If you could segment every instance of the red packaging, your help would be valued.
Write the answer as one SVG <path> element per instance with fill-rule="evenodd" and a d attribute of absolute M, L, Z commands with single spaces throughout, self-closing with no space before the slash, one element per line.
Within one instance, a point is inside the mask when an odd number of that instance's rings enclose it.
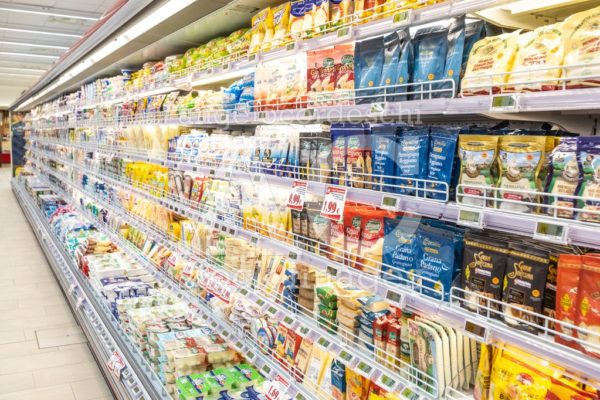
<path fill-rule="evenodd" d="M 375 210 L 366 215 L 361 222 L 361 235 L 359 253 L 359 259 L 360 269 L 372 275 L 379 276 L 381 271 L 381 265 L 383 250 L 384 234 L 384 218 L 395 218 L 396 214 L 392 212 L 384 210 Z"/>
<path fill-rule="evenodd" d="M 586 255 L 582 257 L 582 265 L 580 274 L 577 307 L 576 325 L 590 331 L 590 333 L 578 332 L 577 336 L 582 340 L 591 344 L 593 343 L 595 348 L 585 343 L 581 343 L 584 352 L 592 357 L 600 358 L 600 351 L 598 348 L 600 341 L 600 257 Z"/>
<path fill-rule="evenodd" d="M 402 326 L 400 320 L 395 318 L 391 318 L 387 328 L 386 347 L 386 357 L 387 363 L 389 367 L 394 368 L 397 364 L 401 356 L 400 352 L 401 344 L 401 332 Z"/>
<path fill-rule="evenodd" d="M 336 92 L 334 95 L 335 103 L 341 105 L 352 105 L 355 87 L 354 68 L 354 43 L 344 43 L 346 44 L 336 45 L 334 49 L 335 75 L 335 88 Z"/>
<path fill-rule="evenodd" d="M 367 216 L 363 207 L 354 207 L 350 208 L 346 207 L 343 218 L 345 241 L 345 262 L 349 267 L 360 269 L 360 266 L 356 263 L 358 259 L 359 255 L 362 221 L 362 218 Z M 373 211 L 371 208 L 369 212 Z"/>
<path fill-rule="evenodd" d="M 578 291 L 582 259 L 581 255 L 561 254 L 559 257 L 557 271 L 557 286 L 556 293 L 555 318 L 559 321 L 574 324 L 576 319 L 578 304 Z M 577 337 L 576 332 L 560 324 L 556 324 L 556 331 L 572 337 Z M 578 343 L 556 335 L 555 342 L 579 349 Z"/>
<path fill-rule="evenodd" d="M 336 84 L 336 72 L 334 55 L 335 57 L 334 47 L 325 49 L 319 51 L 320 64 L 319 67 L 319 77 L 323 93 L 319 100 L 319 106 L 329 106 L 333 105 L 333 94 Z"/>
<path fill-rule="evenodd" d="M 323 90 L 322 86 L 322 82 L 320 76 L 320 59 L 318 51 L 309 51 L 307 54 L 307 93 L 308 107 L 313 107 L 317 106 L 319 94 Z"/>

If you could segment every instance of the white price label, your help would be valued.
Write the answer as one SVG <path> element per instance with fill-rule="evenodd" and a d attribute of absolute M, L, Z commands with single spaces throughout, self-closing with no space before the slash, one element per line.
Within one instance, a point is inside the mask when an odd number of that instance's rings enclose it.
<path fill-rule="evenodd" d="M 107 366 L 109 370 L 116 378 L 120 380 L 122 371 L 124 370 L 126 366 L 119 352 L 115 351 L 111 356 L 107 362 Z"/>
<path fill-rule="evenodd" d="M 464 331 L 466 335 L 474 338 L 477 340 L 481 340 L 485 343 L 489 343 L 489 331 L 486 327 L 472 321 L 466 319 L 464 327 Z"/>
<path fill-rule="evenodd" d="M 484 214 L 483 210 L 471 209 L 463 208 L 459 208 L 458 212 L 458 216 L 457 223 L 459 225 L 481 229 L 485 228 L 484 227 Z"/>
<path fill-rule="evenodd" d="M 394 211 L 399 211 L 400 209 L 400 198 L 393 196 L 388 195 L 384 195 L 383 194 L 381 203 L 380 208 L 387 210 Z"/>
<path fill-rule="evenodd" d="M 266 398 L 269 400 L 282 400 L 287 398 L 286 394 L 288 390 L 290 385 L 288 381 L 284 379 L 281 375 L 277 375 L 273 381 L 271 381 L 266 392 Z"/>
<path fill-rule="evenodd" d="M 385 109 L 385 103 L 373 103 L 371 104 L 370 113 L 372 115 L 381 115 L 384 113 Z"/>
<path fill-rule="evenodd" d="M 517 94 L 504 94 L 502 95 L 496 95 L 492 97 L 491 102 L 490 111 L 495 112 L 514 112 L 518 111 L 519 107 L 519 98 Z"/>
<path fill-rule="evenodd" d="M 347 192 L 346 188 L 339 188 L 329 186 L 331 187 L 327 187 L 323 203 L 321 212 L 321 216 L 338 222 L 342 220 Z"/>
<path fill-rule="evenodd" d="M 536 224 L 533 236 L 534 239 L 560 244 L 568 244 L 568 233 L 569 229 L 568 225 L 561 224 L 552 222 L 537 221 Z"/>
<path fill-rule="evenodd" d="M 294 210 L 302 211 L 304 204 L 307 191 L 307 182 L 294 180 L 296 181 L 293 181 L 291 191 L 289 196 L 288 201 L 287 207 Z"/>

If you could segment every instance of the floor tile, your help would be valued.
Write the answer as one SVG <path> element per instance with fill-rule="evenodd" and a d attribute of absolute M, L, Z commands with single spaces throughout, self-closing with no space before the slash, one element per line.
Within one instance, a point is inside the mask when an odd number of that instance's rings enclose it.
<path fill-rule="evenodd" d="M 67 329 L 63 328 L 37 329 L 36 332 L 39 348 L 55 347 L 87 342 L 85 335 L 80 328 L 71 327 Z"/>
<path fill-rule="evenodd" d="M 71 387 L 69 384 L 62 384 L 49 387 L 21 391 L 4 395 L 0 395 L 0 400 L 75 400 L 75 397 Z"/>
<path fill-rule="evenodd" d="M 92 400 L 96 398 L 110 396 L 111 394 L 104 381 L 100 379 L 96 378 L 92 379 L 71 383 L 71 386 L 75 395 L 76 400 Z"/>
<path fill-rule="evenodd" d="M 34 384 L 33 375 L 31 372 L 25 372 L 23 373 L 18 373 L 12 374 L 0 375 L 0 395 L 15 392 L 32 389 L 34 388 Z"/>
<path fill-rule="evenodd" d="M 69 383 L 96 378 L 101 379 L 102 375 L 97 365 L 93 360 L 89 362 L 69 365 L 47 369 L 33 370 L 32 372 L 36 388 L 50 386 L 62 383 Z"/>

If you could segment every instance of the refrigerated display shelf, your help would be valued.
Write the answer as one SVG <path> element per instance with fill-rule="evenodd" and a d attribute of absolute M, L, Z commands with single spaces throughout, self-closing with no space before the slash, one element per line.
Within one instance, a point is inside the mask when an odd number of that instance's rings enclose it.
<path fill-rule="evenodd" d="M 441 319 L 450 326 L 463 330 L 465 334 L 487 343 L 495 341 L 510 343 L 527 350 L 536 355 L 596 381 L 600 381 L 600 371 L 597 360 L 568 347 L 556 343 L 551 335 L 536 335 L 511 328 L 501 321 L 471 312 L 454 303 L 443 302 L 423 295 L 411 288 L 395 285 L 377 277 L 349 268 L 344 265 L 281 241 L 242 229 L 238 226 L 219 221 L 216 225 L 228 227 L 237 236 L 279 252 L 278 254 L 287 254 L 316 268 L 334 275 L 339 279 L 361 286 L 389 300 L 401 308 L 407 306 L 428 317 Z M 199 211 L 180 201 L 161 198 L 102 174 L 97 174 L 71 162 L 37 150 L 32 150 L 35 154 L 46 157 L 122 189 L 134 192 L 175 212 L 192 219 L 209 224 L 214 222 L 209 220 Z M 558 322 L 540 314 L 536 317 L 546 325 Z M 590 336 L 597 336 L 593 332 L 585 330 Z M 508 231 L 514 233 L 515 229 L 511 227 Z M 45 171 L 52 172 L 44 166 Z M 480 326 L 481 330 L 472 328 Z"/>
<path fill-rule="evenodd" d="M 198 263 L 206 268 L 224 276 L 236 285 L 239 292 L 246 293 L 245 296 L 256 302 L 260 299 L 261 306 L 273 318 L 284 323 L 288 328 L 297 327 L 303 327 L 314 333 L 314 341 L 318 343 L 327 343 L 326 350 L 338 354 L 344 351 L 351 365 L 361 362 L 372 368 L 373 373 L 367 374 L 362 371 L 356 371 L 366 378 L 372 380 L 378 379 L 380 375 L 386 375 L 385 381 L 394 381 L 394 385 L 383 385 L 391 392 L 407 388 L 416 393 L 426 394 L 427 393 L 413 383 L 420 380 L 415 371 L 407 373 L 409 378 L 402 377 L 380 364 L 373 353 L 367 353 L 361 347 L 357 347 L 340 340 L 340 338 L 329 333 L 312 318 L 297 312 L 292 314 L 293 318 L 289 317 L 290 311 L 275 301 L 259 289 L 254 288 L 246 282 L 240 281 L 235 278 L 233 271 L 210 262 L 209 257 L 202 257 L 187 245 L 183 243 L 173 243 L 174 239 L 160 230 L 149 222 L 133 215 L 118 205 L 111 204 L 95 197 L 80 185 L 69 181 L 64 177 L 66 181 L 60 181 L 73 189 L 93 198 L 94 202 L 113 214 L 118 215 L 122 220 L 144 232 L 154 241 L 168 248 L 175 253 L 184 253 L 186 260 Z M 69 199 L 69 203 L 76 204 L 75 199 L 55 184 L 46 179 L 46 183 L 65 197 Z M 127 242 L 111 231 L 111 238 L 122 248 Z M 86 215 L 90 212 L 83 207 L 77 206 L 78 210 Z M 402 368 L 410 370 L 415 367 L 405 364 Z M 100 222 L 106 231 L 110 231 L 106 224 Z M 50 171 L 44 170 L 45 175 Z M 438 384 L 431 384 L 432 388 Z M 354 338 L 360 342 L 360 338 Z M 397 360 L 398 364 L 403 361 Z"/>
<path fill-rule="evenodd" d="M 320 196 L 324 195 L 328 187 L 338 187 L 347 190 L 347 200 L 381 207 L 385 200 L 395 203 L 394 209 L 400 211 L 461 224 L 477 228 L 483 228 L 528 236 L 553 243 L 559 242 L 600 249 L 600 224 L 573 220 L 546 215 L 498 209 L 489 206 L 489 201 L 480 200 L 475 204 L 465 202 L 442 202 L 419 197 L 344 186 L 338 186 L 315 181 L 308 181 L 307 189 L 309 193 Z M 236 170 L 233 166 L 214 165 L 203 165 L 195 161 L 173 161 L 162 155 L 154 155 L 146 156 L 114 146 L 97 146 L 61 141 L 33 138 L 29 140 L 45 145 L 58 145 L 108 155 L 117 155 L 137 161 L 148 162 L 174 169 L 203 174 L 208 177 L 241 182 L 252 182 L 290 189 L 295 179 L 273 175 Z M 537 233 L 542 228 L 557 227 L 562 230 L 560 235 L 547 235 Z M 531 197 L 540 196 L 539 192 L 531 193 Z M 469 219 L 464 218 L 464 212 L 470 213 Z M 426 189 L 418 190 L 427 193 Z M 494 188 L 486 190 L 499 190 Z M 470 197 L 463 194 L 464 198 Z M 573 209 L 573 214 L 578 210 Z"/>
<path fill-rule="evenodd" d="M 26 192 L 21 182 L 15 179 L 12 183 L 13 191 L 38 240 L 69 303 L 74 314 L 87 337 L 98 363 L 113 391 L 121 399 L 146 400 L 171 399 L 154 373 L 149 367 L 138 349 L 123 332 L 103 301 L 85 278 L 78 273 L 78 269 L 73 259 L 58 241 L 41 211 Z M 109 369 L 108 365 L 113 355 L 120 358 L 126 366 L 120 373 L 120 378 L 117 378 L 115 373 Z"/>

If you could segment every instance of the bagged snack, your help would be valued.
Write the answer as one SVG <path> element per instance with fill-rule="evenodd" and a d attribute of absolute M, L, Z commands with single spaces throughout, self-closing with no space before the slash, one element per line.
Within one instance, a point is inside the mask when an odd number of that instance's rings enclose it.
<path fill-rule="evenodd" d="M 559 83 L 556 79 L 562 77 L 562 70 L 561 66 L 564 53 L 564 40 L 562 23 L 548 25 L 540 27 L 531 32 L 521 34 L 519 38 L 519 48 L 516 55 L 512 71 L 508 78 L 508 91 L 538 91 L 555 90 Z M 539 71 L 540 68 L 547 68 L 549 67 L 556 67 L 558 68 Z M 540 81 L 541 79 L 545 82 L 534 83 L 531 81 Z"/>
<path fill-rule="evenodd" d="M 319 51 L 307 51 L 307 58 L 308 62 L 307 67 L 307 95 L 308 107 L 312 107 L 319 106 L 320 99 L 322 96 L 323 86 L 320 75 L 320 64 L 321 60 Z"/>
<path fill-rule="evenodd" d="M 384 59 L 383 42 L 383 36 L 355 43 L 354 70 L 355 76 L 356 104 L 362 104 L 371 103 L 374 101 L 377 91 L 369 88 L 373 88 L 377 86 L 381 80 L 381 76 Z"/>
<path fill-rule="evenodd" d="M 510 72 L 513 66 L 515 56 L 518 49 L 518 40 L 520 29 L 511 33 L 508 33 L 497 36 L 487 37 L 477 42 L 473 47 L 470 53 L 462 83 L 462 90 L 464 96 L 482 94 L 497 93 L 501 91 L 507 79 L 507 75 L 496 75 L 492 77 L 488 74 Z"/>
<path fill-rule="evenodd" d="M 511 306 L 504 308 L 504 319 L 507 324 L 517 329 L 537 333 L 537 328 L 531 324 L 539 324 L 538 317 L 527 313 L 521 313 L 521 309 L 538 314 L 542 313 L 543 300 L 549 261 L 549 254 L 547 250 L 510 242 L 504 279 L 503 301 Z"/>
<path fill-rule="evenodd" d="M 425 186 L 422 182 L 415 181 L 414 179 L 425 179 L 427 172 L 427 154 L 429 150 L 429 128 L 403 128 L 397 140 L 396 151 L 396 178 L 397 176 L 396 184 L 400 188 L 396 188 L 398 194 L 423 196 L 423 192 L 414 190 Z"/>
<path fill-rule="evenodd" d="M 434 27 L 423 28 L 418 30 L 413 39 L 414 51 L 414 64 L 412 82 L 417 83 L 439 80 L 443 77 L 445 65 L 445 60 L 448 48 L 448 28 L 443 26 L 432 26 Z M 411 90 L 415 93 L 410 97 L 413 99 L 430 98 L 429 92 L 440 87 L 439 83 L 435 85 L 429 84 L 413 85 Z M 422 91 L 427 93 L 425 94 L 418 93 Z"/>
<path fill-rule="evenodd" d="M 577 148 L 577 138 L 561 138 L 560 144 L 550 153 L 549 171 L 546 180 L 545 192 L 553 194 L 572 196 L 577 196 L 581 179 L 582 179 L 579 164 Z M 571 208 L 571 210 L 565 210 L 557 209 L 556 212 L 552 209 L 548 209 L 547 213 L 551 215 L 555 215 L 561 218 L 573 219 L 574 215 L 573 209 L 576 207 L 576 200 L 570 198 L 556 197 L 546 197 L 547 203 L 554 206 Z"/>
<path fill-rule="evenodd" d="M 588 138 L 579 138 L 578 147 L 580 167 L 583 177 L 579 191 L 579 195 L 586 199 L 578 201 L 578 208 L 582 210 L 577 213 L 577 219 L 581 221 L 594 222 L 600 222 L 600 139 L 593 137 Z"/>
<path fill-rule="evenodd" d="M 496 160 L 498 143 L 498 136 L 471 135 L 459 135 L 459 149 L 460 167 L 459 184 L 468 185 L 473 187 L 463 188 L 458 191 L 458 200 L 462 203 L 469 205 L 484 205 L 482 200 L 470 197 L 460 197 L 461 193 L 478 196 L 483 196 L 485 192 L 488 198 L 492 197 L 492 192 L 484 188 L 487 187 L 492 187 L 494 182 L 492 174 L 492 169 Z"/>
<path fill-rule="evenodd" d="M 400 42 L 399 49 L 400 47 L 399 59 L 393 84 L 395 85 L 394 93 L 398 94 L 407 93 L 408 91 L 408 83 L 411 82 L 414 65 L 414 54 L 413 45 L 409 29 L 405 29 L 398 32 Z M 407 95 L 397 95 L 392 98 L 392 101 L 398 102 L 407 100 Z"/>
<path fill-rule="evenodd" d="M 465 292 L 465 300 L 469 302 L 463 305 L 469 309 L 483 314 L 487 313 L 486 307 L 493 310 L 500 311 L 499 304 L 488 302 L 484 299 L 488 298 L 500 301 L 502 298 L 502 288 L 508 254 L 508 244 L 504 242 L 473 234 L 474 233 L 466 233 L 464 241 L 464 245 L 462 267 L 462 287 Z M 497 317 L 497 314 L 492 313 L 491 317 Z M 471 296 L 470 293 L 475 294 L 479 296 Z M 482 306 L 481 310 L 478 306 Z"/>
<path fill-rule="evenodd" d="M 578 309 L 578 292 L 582 262 L 582 258 L 580 255 L 566 254 L 560 254 L 558 262 L 556 290 L 555 318 L 559 321 L 575 325 Z M 579 344 L 569 339 L 569 337 L 577 338 L 577 333 L 571 328 L 556 322 L 555 329 L 558 333 L 555 337 L 555 342 L 579 349 Z M 561 332 L 565 336 L 560 335 Z"/>
<path fill-rule="evenodd" d="M 288 39 L 288 33 L 290 16 L 291 2 L 286 2 L 273 8 L 273 16 L 274 32 L 272 40 L 271 48 L 277 48 L 281 46 L 285 45 Z"/>
<path fill-rule="evenodd" d="M 393 176 L 395 171 L 395 163 L 394 159 L 396 152 L 396 135 L 399 128 L 396 124 L 380 124 L 371 126 L 371 141 L 372 163 L 371 169 L 373 176 L 373 190 L 392 192 L 394 191 L 392 185 L 395 184 Z"/>
<path fill-rule="evenodd" d="M 386 102 L 393 100 L 390 95 L 394 93 L 394 88 L 384 88 L 394 84 L 397 72 L 400 53 L 400 43 L 401 45 L 400 37 L 396 31 L 390 34 L 383 37 L 384 55 L 381 78 L 377 86 L 382 87 L 379 91 L 382 95 L 382 97 L 376 100 Z"/>
<path fill-rule="evenodd" d="M 428 163 L 428 171 L 426 179 L 429 180 L 447 183 L 447 186 L 435 183 L 427 183 L 427 197 L 438 200 L 447 200 L 445 192 L 449 190 L 458 139 L 458 130 L 432 127 L 430 133 Z M 428 190 L 439 190 L 442 192 L 431 192 Z"/>
<path fill-rule="evenodd" d="M 304 0 L 304 21 L 302 37 L 305 38 L 309 38 L 313 36 L 315 28 L 315 19 L 314 21 L 316 6 L 316 0 Z"/>
<path fill-rule="evenodd" d="M 352 15 L 354 11 L 354 0 L 329 0 L 330 10 L 330 22 L 332 27 L 344 26 L 350 23 L 352 18 Z"/>
<path fill-rule="evenodd" d="M 338 360 L 334 359 L 331 365 L 331 378 L 332 396 L 334 400 L 345 400 L 346 396 L 346 369 L 345 365 Z"/>
<path fill-rule="evenodd" d="M 540 136 L 510 136 L 500 136 L 499 144 L 498 161 L 499 177 L 497 186 L 501 189 L 498 193 L 500 199 L 513 201 L 532 202 L 538 201 L 538 197 L 532 194 L 517 192 L 511 192 L 510 189 L 514 189 L 533 192 L 538 192 L 540 187 L 539 174 L 543 161 L 545 146 L 545 138 Z M 499 209 L 529 213 L 533 211 L 534 206 L 504 201 L 500 201 L 498 205 Z"/>
<path fill-rule="evenodd" d="M 320 61 L 319 66 L 319 77 L 323 94 L 320 98 L 318 102 L 320 106 L 329 106 L 333 105 L 333 95 L 336 85 L 335 53 L 335 51 L 333 47 L 321 50 L 318 51 Z"/>
<path fill-rule="evenodd" d="M 343 222 L 330 221 L 330 239 L 328 249 L 328 253 L 327 257 L 332 260 L 338 262 L 343 262 L 345 245 L 345 241 L 344 226 Z"/>
<path fill-rule="evenodd" d="M 465 35 L 463 52 L 461 64 L 460 79 L 462 80 L 465 72 L 470 52 L 475 44 L 477 42 L 485 36 L 485 26 L 483 21 L 476 21 L 470 23 L 466 25 L 465 30 Z"/>
<path fill-rule="evenodd" d="M 578 331 L 577 336 L 585 343 L 581 343 L 584 352 L 589 355 L 596 358 L 600 358 L 600 257 L 596 255 L 583 255 L 582 260 L 578 292 L 578 305 L 575 325 L 590 332 Z"/>
<path fill-rule="evenodd" d="M 361 207 L 354 207 L 350 208 L 346 207 L 344 211 L 343 223 L 344 227 L 345 243 L 345 261 L 347 265 L 353 268 L 361 268 L 356 264 L 359 254 L 359 248 L 360 244 L 362 220 L 366 215 L 365 209 Z"/>
<path fill-rule="evenodd" d="M 568 80 L 566 84 L 568 88 L 596 87 L 600 85 L 598 78 L 584 78 L 600 75 L 600 65 L 587 65 L 600 63 L 600 47 L 598 43 L 600 39 L 600 6 L 589 10 L 574 14 L 566 19 L 563 24 L 562 29 L 565 38 L 564 43 L 564 47 L 565 51 L 563 63 L 564 66 L 571 66 L 578 65 L 578 67 L 567 68 L 565 72 L 565 78 L 578 77 L 577 79 Z"/>
<path fill-rule="evenodd" d="M 383 251 L 384 235 L 384 218 L 392 218 L 394 213 L 383 210 L 375 210 L 363 217 L 361 223 L 361 233 L 359 255 L 359 259 L 360 269 L 371 275 L 379 276 L 381 271 L 381 263 Z"/>
<path fill-rule="evenodd" d="M 334 96 L 335 104 L 342 105 L 351 105 L 354 97 L 355 80 L 354 75 L 354 46 L 351 42 L 346 44 L 336 45 L 334 49 L 335 75 L 335 91 Z"/>

